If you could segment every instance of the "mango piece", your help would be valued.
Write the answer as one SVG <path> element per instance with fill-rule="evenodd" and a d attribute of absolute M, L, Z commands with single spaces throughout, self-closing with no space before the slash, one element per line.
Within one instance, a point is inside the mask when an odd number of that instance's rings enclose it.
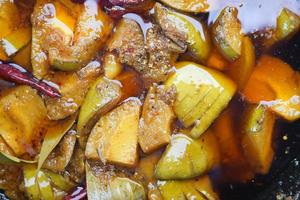
<path fill-rule="evenodd" d="M 195 57 L 197 59 L 203 62 L 208 58 L 210 51 L 210 39 L 207 32 L 206 27 L 199 21 L 193 18 L 170 10 L 158 3 L 156 3 L 154 9 L 154 15 L 157 22 L 162 28 L 166 35 L 172 39 L 176 43 L 180 45 L 181 42 L 188 45 L 188 49 Z"/>
<path fill-rule="evenodd" d="M 6 54 L 9 57 L 15 54 L 28 44 L 31 40 L 31 27 L 26 27 L 24 28 L 19 28 L 8 35 L 1 39 L 0 43 Z"/>
<path fill-rule="evenodd" d="M 36 154 L 34 146 L 38 145 L 40 141 L 41 134 L 40 133 L 44 124 L 45 119 L 47 118 L 46 111 L 43 100 L 41 98 L 34 89 L 28 86 L 19 86 L 9 90 L 7 94 L 3 96 L 0 100 L 0 134 L 17 156 L 21 155 L 25 153 Z"/>
<path fill-rule="evenodd" d="M 103 67 L 105 76 L 110 79 L 114 79 L 115 77 L 121 73 L 122 69 L 122 65 L 119 60 L 117 56 L 112 53 L 106 53 L 104 56 L 103 63 Z"/>
<path fill-rule="evenodd" d="M 183 179 L 192 178 L 200 175 L 210 170 L 214 166 L 218 163 L 219 157 L 218 148 L 216 144 L 216 140 L 211 132 L 207 132 L 197 140 L 193 140 L 186 135 L 181 134 L 177 134 L 172 136 L 171 143 L 167 147 L 161 158 L 156 166 L 155 173 L 154 173 L 156 178 L 165 180 L 176 179 Z"/>
<path fill-rule="evenodd" d="M 51 152 L 43 163 L 42 167 L 46 169 L 48 169 L 55 172 L 63 172 L 70 161 L 75 147 L 76 139 L 76 133 L 74 130 L 70 130 L 67 134 L 65 134 L 61 141 L 59 143 Z"/>
<path fill-rule="evenodd" d="M 112 196 L 112 199 L 126 199 L 139 200 L 146 199 L 146 197 L 144 189 L 142 185 L 128 178 L 122 178 L 118 177 L 114 179 L 113 179 L 110 184 Z"/>
<path fill-rule="evenodd" d="M 248 36 L 244 36 L 243 38 L 241 54 L 240 58 L 238 59 L 230 65 L 229 71 L 229 75 L 237 84 L 239 90 L 242 91 L 246 84 L 255 66 L 255 62 L 256 58 L 255 53 L 255 48 L 251 40 Z"/>
<path fill-rule="evenodd" d="M 184 181 L 158 181 L 158 187 L 160 191 L 163 198 L 163 199 L 168 200 L 176 199 L 189 200 L 206 200 L 204 199 L 210 200 L 214 200 L 219 199 L 218 195 L 217 194 L 213 189 L 212 184 L 209 177 L 207 176 L 203 176 L 194 180 L 193 179 Z"/>
<path fill-rule="evenodd" d="M 26 70 L 31 71 L 32 71 L 31 60 L 31 43 L 30 43 L 27 45 L 19 51 L 12 57 L 12 61 L 17 64 L 25 68 Z M 1 60 L 1 55 L 0 58 Z"/>
<path fill-rule="evenodd" d="M 50 181 L 50 180 L 43 171 L 38 171 L 36 177 L 36 178 L 40 193 L 40 197 L 41 199 L 54 200 L 54 195 Z"/>
<path fill-rule="evenodd" d="M 141 102 L 137 99 L 130 99 L 121 104 L 121 105 L 102 117 L 100 119 L 94 127 L 89 137 L 87 142 L 85 154 L 88 159 L 100 160 L 104 163 L 109 162 L 128 167 L 134 167 L 137 163 L 137 158 L 138 126 L 139 118 L 141 107 Z"/>
<path fill-rule="evenodd" d="M 50 180 L 51 184 L 53 186 L 63 190 L 63 191 L 68 192 L 72 189 L 74 188 L 75 184 L 72 182 L 68 180 L 63 176 L 59 174 L 49 171 L 43 171 Z"/>
<path fill-rule="evenodd" d="M 236 124 L 240 123 L 239 119 L 240 115 L 235 114 L 240 111 L 233 108 L 231 104 L 230 107 L 223 112 L 215 122 L 212 128 L 212 132 L 213 132 L 217 139 L 217 144 L 219 148 L 220 152 L 222 174 L 227 181 L 240 182 L 246 182 L 250 180 L 254 177 L 254 173 L 248 161 L 244 155 L 241 146 L 239 137 L 240 133 L 238 129 L 236 129 Z"/>
<path fill-rule="evenodd" d="M 116 105 L 121 99 L 122 92 L 121 89 L 121 85 L 119 82 L 110 80 L 104 77 L 99 77 L 91 87 L 88 92 L 83 102 L 82 106 L 80 110 L 79 115 L 77 126 L 77 129 L 79 133 L 79 142 L 82 147 L 85 147 L 88 135 L 93 127 L 102 115 L 106 114 L 109 111 L 116 106 Z"/>
<path fill-rule="evenodd" d="M 284 118 L 290 121 L 296 120 L 300 118 L 300 76 L 299 72 L 293 70 L 290 66 L 279 59 L 271 56 L 263 55 L 259 60 L 243 91 L 243 94 L 248 102 L 255 104 L 263 104 L 270 108 L 274 112 Z M 270 71 L 272 74 L 270 77 Z"/>
<path fill-rule="evenodd" d="M 244 120 L 242 126 L 242 143 L 243 151 L 246 157 L 253 169 L 256 173 L 267 174 L 272 163 L 274 155 L 274 151 L 272 147 L 272 141 L 273 131 L 275 120 L 275 115 L 268 111 L 266 107 L 262 105 L 248 105 L 243 115 Z"/>
<path fill-rule="evenodd" d="M 241 55 L 242 37 L 241 28 L 241 24 L 237 17 L 238 13 L 237 9 L 233 7 L 225 7 L 221 12 L 219 16 L 215 22 L 214 23 L 212 28 L 213 40 L 215 44 L 218 48 L 221 53 L 230 61 L 234 61 L 235 60 Z"/>
<path fill-rule="evenodd" d="M 98 165 L 94 166 L 89 163 L 86 163 L 86 168 L 87 190 L 87 195 L 89 199 L 110 200 L 119 200 L 123 199 L 138 200 L 145 200 L 146 198 L 145 190 L 142 184 L 138 181 L 128 178 L 125 174 L 121 172 L 117 172 L 114 170 L 110 170 L 102 169 L 97 166 Z"/>
<path fill-rule="evenodd" d="M 16 5 L 13 1 L 8 0 L 4 0 L 0 2 L 0 25 L 1 29 L 0 34 L 0 38 L 2 38 L 4 37 L 13 31 L 20 23 L 20 17 L 18 9 Z"/>
<path fill-rule="evenodd" d="M 10 155 L 14 155 L 14 152 L 12 150 L 7 144 L 4 139 L 0 136 L 0 152 L 3 153 Z"/>
<path fill-rule="evenodd" d="M 168 88 L 174 85 L 177 92 L 176 102 L 175 100 L 174 109 L 175 113 L 186 128 L 196 123 L 192 131 L 192 137 L 196 138 L 200 136 L 210 125 L 217 117 L 226 106 L 231 99 L 235 92 L 236 88 L 235 84 L 228 78 L 216 71 L 196 64 L 191 62 L 181 62 L 176 64 L 177 71 L 172 75 L 169 78 L 165 83 L 166 87 Z"/>
<path fill-rule="evenodd" d="M 144 153 L 148 153 L 152 152 L 169 143 L 171 136 L 171 131 L 172 123 L 175 118 L 175 115 L 170 104 L 172 104 L 163 99 L 167 97 L 168 92 L 163 92 L 164 88 L 155 86 L 150 88 L 146 97 L 143 107 L 142 115 L 140 120 L 138 141 Z M 169 91 L 169 101 L 173 102 L 176 97 L 174 91 L 173 94 Z"/>
<path fill-rule="evenodd" d="M 39 200 L 40 198 L 39 186 L 37 183 L 37 179 L 36 175 L 37 173 L 36 166 L 32 164 L 27 164 L 23 166 L 24 183 L 26 194 L 27 195 L 29 199 L 35 200 Z"/>
<path fill-rule="evenodd" d="M 57 72 L 53 74 L 47 76 L 44 78 L 58 85 L 62 96 L 59 98 L 51 98 L 46 96 L 44 97 L 48 115 L 49 119 L 54 120 L 58 120 L 63 119 L 76 113 L 79 108 L 82 104 L 84 100 L 86 94 L 93 83 L 100 74 L 101 72 L 100 67 L 100 63 L 96 61 L 92 61 L 88 65 L 77 72 L 68 73 L 64 72 Z"/>
<path fill-rule="evenodd" d="M 292 36 L 297 33 L 300 28 L 300 17 L 296 14 L 290 10 L 286 8 L 284 8 L 280 13 L 277 19 L 277 26 L 275 31 L 275 35 L 276 39 L 281 40 L 290 38 Z"/>
<path fill-rule="evenodd" d="M 62 48 L 59 47 L 60 44 L 53 44 L 52 48 L 49 49 L 49 60 L 51 65 L 56 68 L 61 70 L 68 71 L 72 71 L 82 67 L 92 60 L 96 53 L 103 45 L 111 31 L 112 27 L 112 22 L 110 18 L 105 14 L 97 3 L 97 2 L 90 1 L 84 5 L 80 13 L 76 24 L 74 36 L 74 41 L 73 45 L 65 46 Z"/>
<path fill-rule="evenodd" d="M 205 0 L 162 0 L 161 2 L 175 9 L 180 10 L 186 12 L 196 13 L 200 13 L 208 11 L 209 7 L 210 7 L 207 1 Z"/>

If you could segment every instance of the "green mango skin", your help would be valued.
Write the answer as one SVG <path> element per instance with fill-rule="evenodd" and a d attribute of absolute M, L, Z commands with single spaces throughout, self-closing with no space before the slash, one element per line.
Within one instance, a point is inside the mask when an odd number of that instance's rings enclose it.
<path fill-rule="evenodd" d="M 213 40 L 216 46 L 219 50 L 229 61 L 233 61 L 240 57 L 241 53 L 241 49 L 242 41 L 243 36 L 241 32 L 241 24 L 237 17 L 238 11 L 236 8 L 232 7 L 228 7 L 224 8 L 215 22 L 212 28 Z"/>
<path fill-rule="evenodd" d="M 203 153 L 203 150 L 200 143 L 198 141 L 194 140 L 183 134 L 177 134 L 172 137 L 171 142 L 167 147 L 161 158 L 158 163 L 155 170 L 155 177 L 161 180 L 182 179 L 186 179 L 198 176 L 205 172 L 208 168 L 207 159 L 207 154 Z"/>
<path fill-rule="evenodd" d="M 281 12 L 277 19 L 277 27 L 275 33 L 276 39 L 281 40 L 289 38 L 295 34 L 296 33 L 297 33 L 300 28 L 300 18 L 299 16 L 288 9 L 286 8 L 284 8 Z"/>

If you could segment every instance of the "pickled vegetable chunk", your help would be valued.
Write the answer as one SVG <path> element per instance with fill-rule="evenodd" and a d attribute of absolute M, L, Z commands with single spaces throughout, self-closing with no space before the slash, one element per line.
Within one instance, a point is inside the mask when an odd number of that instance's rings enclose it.
<path fill-rule="evenodd" d="M 115 172 L 114 170 L 110 169 L 105 169 L 103 166 L 103 169 L 94 166 L 87 163 L 86 166 L 87 188 L 87 194 L 89 199 L 102 200 L 120 200 L 124 199 L 137 200 L 146 200 L 146 196 L 144 187 L 138 180 L 134 180 L 129 178 L 124 174 L 119 172 Z"/>
<path fill-rule="evenodd" d="M 300 28 L 300 18 L 299 16 L 288 9 L 286 8 L 284 8 L 279 15 L 277 19 L 277 25 L 276 29 L 275 34 L 276 39 L 280 40 L 285 39 L 287 39 L 295 34 Z"/>
<path fill-rule="evenodd" d="M 140 101 L 136 99 L 129 99 L 119 106 L 101 118 L 97 123 L 93 129 L 88 139 L 86 147 L 85 154 L 87 158 L 96 160 L 100 160 L 104 163 L 114 163 L 118 165 L 129 167 L 134 167 L 137 163 L 137 159 L 138 127 L 139 117 L 141 108 Z"/>
<path fill-rule="evenodd" d="M 214 137 L 211 132 L 207 132 L 197 140 L 192 139 L 185 135 L 181 134 L 177 134 L 173 136 L 170 143 L 167 147 L 161 158 L 156 166 L 155 173 L 154 173 L 156 178 L 163 180 L 186 179 L 195 177 L 203 174 L 214 166 L 218 163 L 219 157 L 218 148 Z"/>
<path fill-rule="evenodd" d="M 153 86 L 149 90 L 145 102 L 144 102 L 142 114 L 140 121 L 139 130 L 139 143 L 144 153 L 148 153 L 153 151 L 163 146 L 164 145 L 169 143 L 171 136 L 171 129 L 172 123 L 175 117 L 174 113 L 171 106 L 175 99 L 176 98 L 174 89 L 164 92 L 162 87 Z"/>
<path fill-rule="evenodd" d="M 75 113 L 79 108 L 82 104 L 85 96 L 89 88 L 93 82 L 101 72 L 100 67 L 100 62 L 93 61 L 79 71 L 75 73 L 58 72 L 52 75 L 47 76 L 46 79 L 60 86 L 60 89 L 62 96 L 61 98 L 53 98 L 45 97 L 45 102 L 47 109 L 47 113 L 50 120 L 56 120 L 63 119 Z"/>
<path fill-rule="evenodd" d="M 255 66 L 255 49 L 253 44 L 250 38 L 246 36 L 244 36 L 242 44 L 241 56 L 234 62 L 230 65 L 229 72 L 230 77 L 236 82 L 239 90 L 242 91 L 251 75 L 252 72 Z"/>
<path fill-rule="evenodd" d="M 272 141 L 273 131 L 275 120 L 274 114 L 267 110 L 267 107 L 260 105 L 248 105 L 244 114 L 243 126 L 242 133 L 242 143 L 243 151 L 247 159 L 251 165 L 255 172 L 264 174 L 268 173 L 270 167 L 273 159 L 274 153 L 272 146 Z"/>
<path fill-rule="evenodd" d="M 186 12 L 199 13 L 208 11 L 209 5 L 206 0 L 162 0 L 161 2 L 167 5 L 176 9 L 181 10 Z"/>
<path fill-rule="evenodd" d="M 82 147 L 84 147 L 88 137 L 88 135 L 93 127 L 102 115 L 106 114 L 109 111 L 121 100 L 122 91 L 121 90 L 121 84 L 116 81 L 110 80 L 104 77 L 99 77 L 91 87 L 88 92 L 80 109 L 77 127 L 79 134 L 79 142 Z"/>
<path fill-rule="evenodd" d="M 99 7 L 95 1 L 88 1 L 85 5 L 80 5 L 80 9 L 72 10 L 58 1 L 50 3 L 43 0 L 39 0 L 35 6 L 34 12 L 32 16 L 33 27 L 32 52 L 32 61 L 34 72 L 34 74 L 40 78 L 46 75 L 50 66 L 63 71 L 73 71 L 81 68 L 88 64 L 94 57 L 97 51 L 102 47 L 112 28 L 112 23 L 110 19 Z M 47 9 L 49 13 L 42 12 Z"/>
<path fill-rule="evenodd" d="M 184 49 L 188 46 L 188 50 L 193 54 L 195 58 L 203 62 L 205 62 L 209 55 L 210 51 L 210 40 L 205 26 L 199 21 L 191 17 L 186 16 L 167 9 L 167 8 L 156 2 L 154 9 L 154 15 L 157 22 L 160 26 L 166 35 L 167 36 Z"/>
<path fill-rule="evenodd" d="M 46 109 L 42 100 L 40 96 L 36 92 L 36 91 L 28 86 L 19 86 L 12 89 L 4 96 L 0 100 L 0 120 L 0 134 L 5 141 L 14 152 L 17 156 L 26 153 L 32 154 L 36 154 L 34 146 L 40 143 L 40 135 L 39 133 L 43 127 L 43 122 L 47 119 L 46 113 Z"/>
<path fill-rule="evenodd" d="M 240 56 L 241 52 L 242 39 L 241 26 L 240 22 L 237 17 L 238 11 L 236 8 L 232 7 L 227 7 L 225 8 L 224 8 L 215 22 L 212 28 L 213 39 L 215 44 L 223 55 L 231 61 L 235 60 L 236 59 Z"/>
<path fill-rule="evenodd" d="M 167 200 L 176 199 L 190 200 L 194 199 L 199 200 L 206 199 L 211 200 L 215 200 L 219 199 L 218 195 L 215 192 L 212 187 L 211 179 L 207 176 L 202 176 L 196 180 L 178 181 L 158 181 L 158 187 L 160 191 L 163 198 L 163 199 Z"/>
<path fill-rule="evenodd" d="M 178 71 L 165 82 L 167 88 L 173 85 L 175 86 L 177 92 L 177 96 L 174 107 L 175 113 L 184 126 L 188 127 L 196 123 L 191 132 L 192 137 L 197 138 L 203 133 L 218 116 L 220 113 L 226 106 L 234 94 L 236 89 L 235 84 L 229 79 L 218 72 L 190 62 L 181 62 L 176 65 Z"/>
<path fill-rule="evenodd" d="M 246 99 L 251 103 L 258 104 L 260 103 L 265 105 L 271 109 L 274 112 L 286 119 L 292 121 L 299 119 L 300 115 L 300 87 L 299 83 L 300 77 L 299 72 L 293 70 L 290 66 L 279 59 L 274 57 L 268 56 L 262 56 L 258 62 L 251 76 L 244 89 L 243 93 Z M 270 76 L 270 72 L 272 72 L 272 76 Z"/>
<path fill-rule="evenodd" d="M 43 164 L 43 168 L 48 169 L 54 172 L 63 172 L 66 167 L 71 159 L 75 147 L 76 139 L 76 132 L 71 130 L 65 135 L 58 145 L 51 153 L 47 158 Z"/>

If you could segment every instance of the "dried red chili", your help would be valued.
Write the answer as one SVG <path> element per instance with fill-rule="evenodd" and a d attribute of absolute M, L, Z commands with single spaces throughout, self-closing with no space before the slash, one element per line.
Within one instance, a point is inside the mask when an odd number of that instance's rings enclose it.
<path fill-rule="evenodd" d="M 78 186 L 73 192 L 65 197 L 65 200 L 81 200 L 86 199 L 87 195 L 87 192 L 85 187 Z"/>
<path fill-rule="evenodd" d="M 12 63 L 4 63 L 0 61 L 0 78 L 2 78 L 5 80 L 13 82 L 17 84 L 21 84 L 28 85 L 46 95 L 52 97 L 56 98 L 61 96 L 60 92 L 56 88 L 51 86 L 47 83 L 34 77 L 33 75 L 20 66 Z"/>

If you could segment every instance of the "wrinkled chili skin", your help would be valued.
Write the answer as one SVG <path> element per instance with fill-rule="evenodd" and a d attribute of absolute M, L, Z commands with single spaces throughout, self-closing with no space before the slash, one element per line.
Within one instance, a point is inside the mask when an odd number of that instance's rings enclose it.
<path fill-rule="evenodd" d="M 87 194 L 86 187 L 84 187 L 80 186 L 76 187 L 74 191 L 70 194 L 65 197 L 65 200 L 82 200 L 87 199 Z"/>
<path fill-rule="evenodd" d="M 72 0 L 73 3 L 76 3 L 81 4 L 85 2 L 87 0 Z"/>
<path fill-rule="evenodd" d="M 28 85 L 46 95 L 54 98 L 58 98 L 62 96 L 61 95 L 59 91 L 55 88 L 49 85 L 45 82 L 37 79 L 30 73 L 20 66 L 15 64 L 9 63 L 4 63 L 0 60 L 0 78 L 1 78 L 8 81 L 13 82 L 17 84 L 21 84 Z"/>

